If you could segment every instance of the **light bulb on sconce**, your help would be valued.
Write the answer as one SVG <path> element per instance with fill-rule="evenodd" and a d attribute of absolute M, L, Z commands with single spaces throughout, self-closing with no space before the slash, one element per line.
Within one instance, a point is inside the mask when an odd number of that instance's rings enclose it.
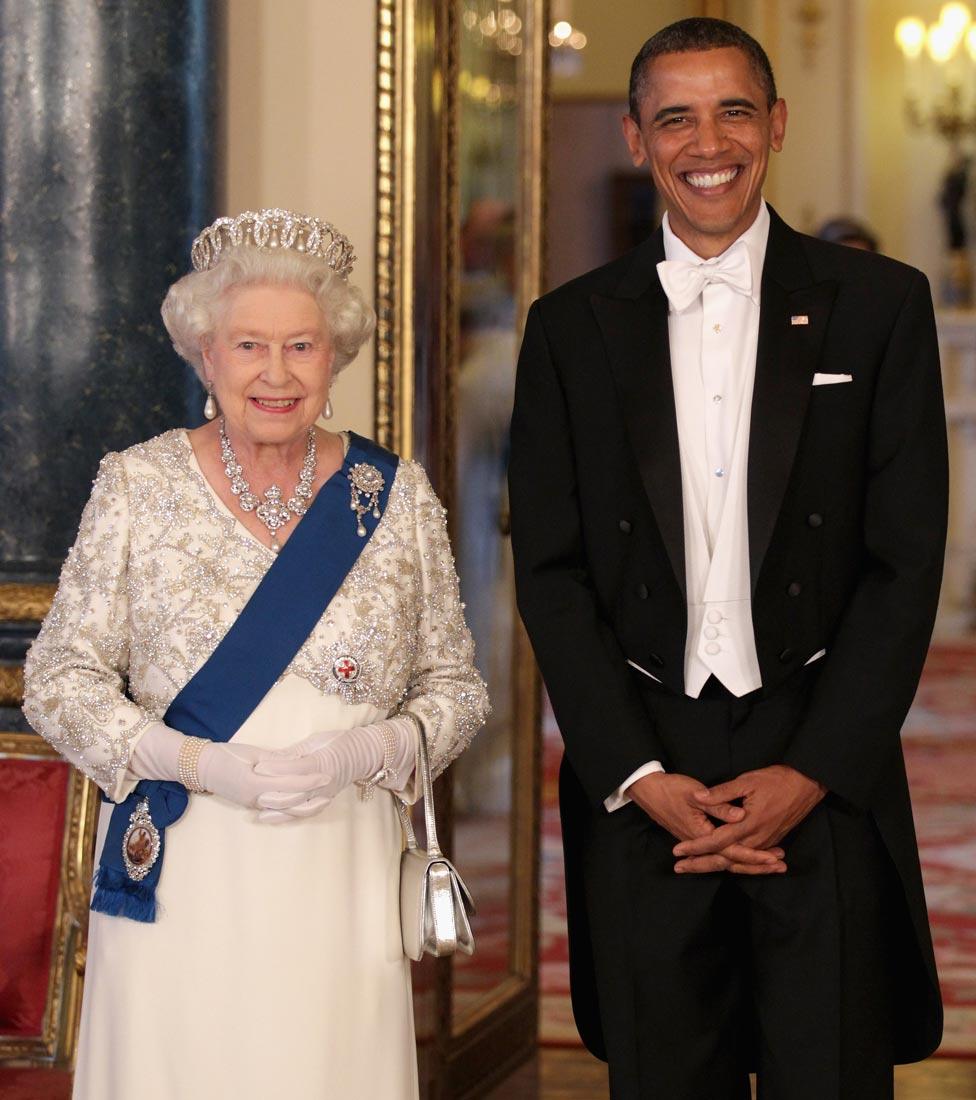
<path fill-rule="evenodd" d="M 906 58 L 914 60 L 918 58 L 925 46 L 926 38 L 926 30 L 925 25 L 920 19 L 913 17 L 905 17 L 897 23 L 895 30 L 895 40 Z"/>
<path fill-rule="evenodd" d="M 944 64 L 950 60 L 953 55 L 958 44 L 958 39 L 951 28 L 941 23 L 936 23 L 929 28 L 926 37 L 926 49 L 932 60 L 939 64 Z"/>
<path fill-rule="evenodd" d="M 972 20 L 970 9 L 964 2 L 945 3 L 940 11 L 939 24 L 947 29 L 955 38 L 956 43 L 961 40 Z"/>

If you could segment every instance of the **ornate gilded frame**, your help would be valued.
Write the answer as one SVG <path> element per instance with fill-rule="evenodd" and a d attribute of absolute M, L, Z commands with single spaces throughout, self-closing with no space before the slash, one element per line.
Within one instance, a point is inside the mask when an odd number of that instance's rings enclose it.
<path fill-rule="evenodd" d="M 377 45 L 377 217 L 375 298 L 377 311 L 375 424 L 378 441 L 403 455 L 423 461 L 451 516 L 457 423 L 455 401 L 458 335 L 459 239 L 458 120 L 459 4 L 450 0 L 378 0 Z M 538 996 L 538 893 L 540 681 L 526 636 L 520 626 L 514 648 L 512 673 L 518 719 L 513 735 L 513 768 L 520 777 L 513 804 L 511 881 L 512 919 L 509 976 L 468 1012 L 452 1018 L 450 961 L 438 966 L 434 1076 L 443 1096 L 472 1097 L 505 1075 L 536 1042 Z M 518 314 L 522 318 L 542 287 L 544 252 L 546 106 L 547 102 L 547 0 L 528 0 L 525 33 L 527 47 L 519 102 L 530 105 L 522 112 L 520 221 L 517 228 Z M 437 807 L 445 812 L 448 837 L 452 828 L 450 772 Z"/>
<path fill-rule="evenodd" d="M 412 453 L 411 410 L 413 397 L 413 379 L 403 371 L 404 349 L 413 349 L 411 302 L 413 297 L 413 169 L 415 150 L 412 97 L 404 96 L 404 88 L 413 82 L 413 40 L 415 3 L 411 0 L 377 0 L 377 153 L 375 305 L 377 315 L 375 385 L 375 429 L 377 440 L 407 457 Z"/>

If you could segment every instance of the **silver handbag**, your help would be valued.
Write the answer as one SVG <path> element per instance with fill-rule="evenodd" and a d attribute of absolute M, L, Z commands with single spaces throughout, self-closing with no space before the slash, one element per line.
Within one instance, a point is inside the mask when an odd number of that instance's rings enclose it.
<path fill-rule="evenodd" d="M 418 768 L 422 782 L 427 849 L 420 849 L 407 806 L 400 799 L 396 799 L 406 843 L 401 859 L 400 888 L 400 911 L 403 952 L 413 960 L 419 962 L 425 952 L 437 957 L 448 956 L 460 951 L 470 955 L 474 950 L 474 940 L 469 919 L 475 908 L 470 894 L 456 869 L 440 850 L 437 837 L 431 773 L 423 724 L 418 720 Z"/>

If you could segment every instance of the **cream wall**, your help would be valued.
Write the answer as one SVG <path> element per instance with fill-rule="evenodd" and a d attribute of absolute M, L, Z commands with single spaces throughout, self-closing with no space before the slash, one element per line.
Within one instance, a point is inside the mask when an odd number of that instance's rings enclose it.
<path fill-rule="evenodd" d="M 222 208 L 228 213 L 268 206 L 288 207 L 330 220 L 353 241 L 358 258 L 352 278 L 373 301 L 375 221 L 375 3 L 367 0 L 228 0 L 223 135 L 225 178 Z M 340 377 L 334 393 L 335 425 L 371 435 L 373 423 L 373 349 L 370 343 Z"/>

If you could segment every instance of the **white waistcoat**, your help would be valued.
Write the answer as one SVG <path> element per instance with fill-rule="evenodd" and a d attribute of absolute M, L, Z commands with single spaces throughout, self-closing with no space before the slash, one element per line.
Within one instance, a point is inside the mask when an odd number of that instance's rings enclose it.
<path fill-rule="evenodd" d="M 748 452 L 759 321 L 759 289 L 770 215 L 764 204 L 754 224 L 732 247 L 748 249 L 753 277 L 753 293 L 744 294 L 718 282 L 707 285 L 698 299 L 681 313 L 669 312 L 669 333 L 681 466 L 688 621 L 685 655 L 685 693 L 696 698 L 710 674 L 738 697 L 761 687 L 752 620 L 747 499 Z M 665 219 L 665 253 L 667 258 L 702 262 L 674 235 Z"/>

